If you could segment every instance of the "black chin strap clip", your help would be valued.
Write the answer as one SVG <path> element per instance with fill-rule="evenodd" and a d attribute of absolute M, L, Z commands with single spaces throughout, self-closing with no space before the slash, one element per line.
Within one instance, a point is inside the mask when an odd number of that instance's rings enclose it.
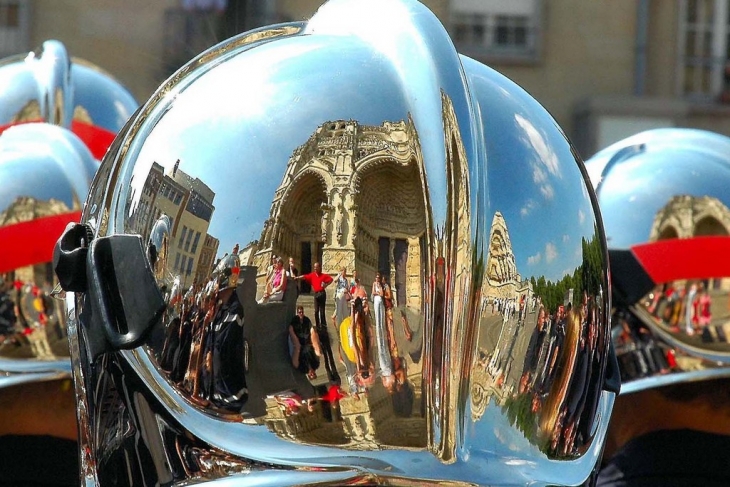
<path fill-rule="evenodd" d="M 86 332 L 87 345 L 92 359 L 105 352 L 133 348 L 141 344 L 150 328 L 158 322 L 165 308 L 164 298 L 157 285 L 140 236 L 136 235 L 115 235 L 93 239 L 91 228 L 84 224 L 69 224 L 54 248 L 53 265 L 61 286 L 66 291 L 84 293 L 84 301 L 80 321 Z"/>

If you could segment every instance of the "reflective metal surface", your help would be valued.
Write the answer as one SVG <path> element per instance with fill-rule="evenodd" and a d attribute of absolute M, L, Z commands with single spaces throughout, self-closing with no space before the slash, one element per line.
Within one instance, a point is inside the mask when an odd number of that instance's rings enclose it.
<path fill-rule="evenodd" d="M 113 138 L 138 106 L 131 93 L 109 74 L 94 64 L 79 58 L 71 57 L 62 42 L 48 39 L 35 51 L 0 59 L 0 132 L 10 125 L 40 121 L 69 128 L 88 145 L 95 157 L 101 159 Z"/>
<path fill-rule="evenodd" d="M 730 194 L 726 188 L 730 177 L 730 138 L 706 131 L 686 129 L 659 129 L 641 133 L 610 146 L 587 161 L 586 165 L 596 188 L 605 223 L 609 249 L 630 249 L 654 283 L 653 289 L 627 309 L 619 309 L 615 317 L 613 334 L 622 375 L 622 394 L 676 382 L 729 375 L 730 369 L 726 365 L 730 359 L 730 299 L 730 267 L 723 256 L 730 250 Z M 622 271 L 612 264 L 612 272 L 617 273 Z"/>
<path fill-rule="evenodd" d="M 81 219 L 81 207 L 98 164 L 82 141 L 71 132 L 61 127 L 44 123 L 34 123 L 11 127 L 0 134 L 0 240 L 3 250 L 0 254 L 0 387 L 35 380 L 46 380 L 69 374 L 71 370 L 62 301 L 51 298 L 50 294 L 56 282 L 51 263 L 53 245 L 67 223 Z"/>
<path fill-rule="evenodd" d="M 83 202 L 87 196 L 90 183 L 101 159 L 115 135 L 138 106 L 129 91 L 99 67 L 82 59 L 71 57 L 61 42 L 49 39 L 34 52 L 15 55 L 0 60 L 0 241 L 2 245 L 0 262 L 0 387 L 29 381 L 46 380 L 68 375 L 71 370 L 62 303 L 49 296 L 56 282 L 51 263 L 53 245 L 68 222 L 79 221 Z"/>
<path fill-rule="evenodd" d="M 447 34 L 429 10 L 413 1 L 339 1 L 327 3 L 307 24 L 288 24 L 241 35 L 218 45 L 192 61 L 164 84 L 115 140 L 95 180 L 82 217 L 99 238 L 123 234 L 140 235 L 166 308 L 139 348 L 93 355 L 84 345 L 98 323 L 84 294 L 68 299 L 78 320 L 71 324 L 86 479 L 104 485 L 212 480 L 246 472 L 260 484 L 365 482 L 399 484 L 446 481 L 469 484 L 579 484 L 589 475 L 599 455 L 615 391 L 606 390 L 609 296 L 605 242 L 595 199 L 578 158 L 556 123 L 536 101 L 506 78 L 476 61 L 458 56 Z"/>

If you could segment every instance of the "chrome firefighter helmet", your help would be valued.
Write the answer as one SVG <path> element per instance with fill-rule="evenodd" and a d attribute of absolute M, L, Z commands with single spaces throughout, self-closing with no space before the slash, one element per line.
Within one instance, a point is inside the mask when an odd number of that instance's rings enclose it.
<path fill-rule="evenodd" d="M 74 255 L 88 255 L 58 274 L 88 276 L 66 285 L 67 303 L 76 321 L 71 329 L 86 479 L 109 485 L 213 481 L 234 476 L 263 485 L 371 483 L 576 485 L 588 479 L 599 457 L 618 381 L 610 366 L 609 287 L 605 239 L 595 197 L 581 161 L 554 120 L 532 97 L 499 73 L 457 53 L 443 26 L 428 9 L 414 1 L 332 0 L 307 22 L 276 25 L 245 33 L 218 44 L 191 61 L 161 86 L 113 142 L 93 185 L 78 234 L 93 233 L 91 243 L 61 239 L 56 254 L 59 269 Z M 144 248 L 153 221 L 164 212 L 172 221 L 166 267 L 183 288 L 198 285 L 201 297 L 179 310 L 166 302 Z M 360 307 L 337 301 L 329 279 L 343 267 L 368 287 L 340 284 Z M 267 271 L 272 255 L 295 258 L 302 277 Z M 372 302 L 375 274 L 388 275 L 390 292 Z M 280 301 L 256 302 L 283 279 L 288 283 Z M 300 304 L 313 326 L 295 315 Z"/>
<path fill-rule="evenodd" d="M 48 40 L 35 51 L 0 59 L 0 208 L 0 239 L 3 251 L 0 255 L 0 272 L 5 282 L 0 330 L 4 344 L 0 350 L 2 376 L 1 385 L 69 375 L 70 368 L 64 318 L 58 302 L 50 298 L 50 292 L 56 282 L 51 263 L 54 244 L 68 222 L 80 221 L 82 203 L 88 195 L 90 183 L 109 144 L 138 105 L 127 89 L 100 68 L 82 59 L 70 57 L 64 45 L 60 41 Z"/>
<path fill-rule="evenodd" d="M 82 206 L 99 163 L 80 139 L 67 129 L 46 123 L 33 123 L 10 127 L 0 134 L 0 238 L 3 250 L 0 254 L 0 275 L 2 279 L 0 347 L 0 387 L 23 382 L 56 378 L 69 375 L 71 369 L 62 302 L 51 298 L 50 294 L 56 282 L 51 263 L 54 244 L 68 223 L 80 220 Z"/>
<path fill-rule="evenodd" d="M 646 131 L 624 139 L 600 151 L 585 163 L 594 184 L 604 219 L 610 255 L 614 295 L 613 337 L 622 377 L 622 394 L 682 382 L 730 376 L 730 354 L 727 299 L 730 288 L 730 267 L 724 257 L 730 250 L 730 194 L 726 188 L 730 177 L 730 138 L 710 131 L 681 128 L 665 128 Z"/>
<path fill-rule="evenodd" d="M 43 122 L 61 126 L 73 131 L 89 148 L 97 159 L 101 159 L 114 137 L 138 106 L 133 96 L 122 84 L 101 68 L 83 59 L 70 56 L 64 44 L 56 40 L 47 40 L 35 51 L 10 56 L 0 60 L 0 133 L 10 126 L 32 122 Z"/>

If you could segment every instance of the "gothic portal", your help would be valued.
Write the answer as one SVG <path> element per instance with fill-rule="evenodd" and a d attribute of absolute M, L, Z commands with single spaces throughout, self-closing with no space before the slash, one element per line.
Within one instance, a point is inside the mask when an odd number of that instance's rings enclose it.
<path fill-rule="evenodd" d="M 398 305 L 420 308 L 422 296 L 422 275 L 427 219 L 425 198 L 426 190 L 423 178 L 418 143 L 412 121 L 386 122 L 379 126 L 360 125 L 356 120 L 324 122 L 291 156 L 280 185 L 274 193 L 269 218 L 264 224 L 254 261 L 262 277 L 272 255 L 295 258 L 302 272 L 310 271 L 314 262 L 321 262 L 323 273 L 335 274 L 344 266 L 349 274 L 356 270 L 364 285 L 369 286 L 378 271 L 388 276 L 395 293 Z"/>
<path fill-rule="evenodd" d="M 680 195 L 674 197 L 662 208 L 656 214 L 649 237 L 649 242 L 669 238 L 684 238 L 707 235 L 728 235 L 730 227 L 730 209 L 715 197 L 695 197 L 688 195 Z"/>
<path fill-rule="evenodd" d="M 715 235 L 726 236 L 730 234 L 730 209 L 717 198 L 707 196 L 699 197 L 688 195 L 679 195 L 673 197 L 667 204 L 656 213 L 649 236 L 649 241 L 653 241 L 674 238 L 688 238 L 698 236 L 710 236 Z M 730 278 L 718 279 L 711 280 L 711 287 L 730 290 Z"/>

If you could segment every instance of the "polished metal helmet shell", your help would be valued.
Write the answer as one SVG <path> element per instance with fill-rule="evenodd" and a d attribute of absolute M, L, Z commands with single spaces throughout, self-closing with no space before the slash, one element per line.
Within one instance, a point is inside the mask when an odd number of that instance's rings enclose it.
<path fill-rule="evenodd" d="M 682 128 L 665 128 L 642 132 L 610 145 L 585 162 L 596 191 L 604 219 L 609 249 L 629 252 L 631 262 L 639 262 L 641 267 L 624 267 L 612 264 L 613 278 L 636 283 L 649 276 L 647 287 L 619 307 L 614 317 L 614 337 L 622 375 L 622 394 L 675 383 L 730 375 L 730 349 L 725 338 L 726 305 L 730 270 L 723 257 L 730 248 L 730 191 L 730 138 L 710 131 Z"/>
<path fill-rule="evenodd" d="M 598 461 L 615 391 L 606 385 L 609 294 L 605 242 L 597 206 L 579 158 L 553 119 L 532 97 L 502 75 L 473 60 L 460 56 L 433 13 L 414 1 L 333 1 L 324 5 L 309 22 L 274 26 L 236 36 L 196 57 L 162 85 L 110 147 L 90 194 L 82 220 L 94 230 L 99 246 L 130 235 L 147 242 L 152 220 L 165 213 L 173 220 L 166 268 L 186 287 L 194 283 L 209 290 L 216 260 L 234 248 L 241 267 L 236 288 L 213 289 L 204 305 L 165 311 L 135 348 L 92 355 L 82 345 L 97 326 L 95 304 L 79 293 L 70 303 L 78 319 L 69 332 L 76 359 L 85 476 L 105 484 L 212 480 L 238 474 L 264 485 L 361 482 L 397 484 L 444 482 L 496 485 L 578 484 L 586 479 Z M 356 271 L 370 299 L 362 300 L 353 286 L 354 309 L 334 307 L 334 284 L 326 288 L 326 334 L 319 333 L 322 361 L 307 372 L 315 354 L 299 356 L 288 328 L 299 304 L 314 323 L 317 278 L 311 271 L 316 261 L 329 276 Z M 268 268 L 272 255 L 293 256 L 305 278 L 289 277 L 281 302 L 256 302 L 278 280 Z M 391 293 L 380 299 L 371 297 L 376 273 L 383 275 Z M 300 339 L 304 351 L 312 335 L 305 328 Z M 125 314 L 124 305 L 111 312 Z"/>
<path fill-rule="evenodd" d="M 240 259 L 238 253 L 238 246 L 235 246 L 231 255 L 224 255 L 216 265 L 211 273 L 211 277 L 216 280 L 216 282 L 219 288 L 237 287 L 240 270 Z"/>
<path fill-rule="evenodd" d="M 101 159 L 116 134 L 139 105 L 129 91 L 111 75 L 94 64 L 82 59 L 70 56 L 63 43 L 55 40 L 46 40 L 36 51 L 10 56 L 0 60 L 0 132 L 9 126 L 31 122 L 44 122 L 61 126 L 71 130 L 87 144 L 96 158 Z"/>
<path fill-rule="evenodd" d="M 50 297 L 54 282 L 51 261 L 54 243 L 69 222 L 80 221 L 82 204 L 89 190 L 90 183 L 99 164 L 81 140 L 70 131 L 58 126 L 44 123 L 34 123 L 11 127 L 0 134 L 0 240 L 3 250 L 0 256 L 0 274 L 4 283 L 0 298 L 6 321 L 14 324 L 1 331 L 0 356 L 0 387 L 30 381 L 53 379 L 69 375 L 71 369 L 61 302 Z"/>
<path fill-rule="evenodd" d="M 8 312 L 8 333 L 2 333 L 4 344 L 0 350 L 2 378 L 0 386 L 67 376 L 70 370 L 63 315 L 48 295 L 54 281 L 50 262 L 55 241 L 67 223 L 80 220 L 81 206 L 89 191 L 89 185 L 102 157 L 115 135 L 138 106 L 132 95 L 108 73 L 82 59 L 70 57 L 64 45 L 60 41 L 48 40 L 35 52 L 14 55 L 0 60 L 0 239 L 3 249 L 0 259 L 0 271 L 10 288 L 3 299 L 12 294 L 19 305 L 15 313 L 7 300 L 2 307 Z M 48 325 L 36 326 L 23 314 L 40 316 Z"/>

